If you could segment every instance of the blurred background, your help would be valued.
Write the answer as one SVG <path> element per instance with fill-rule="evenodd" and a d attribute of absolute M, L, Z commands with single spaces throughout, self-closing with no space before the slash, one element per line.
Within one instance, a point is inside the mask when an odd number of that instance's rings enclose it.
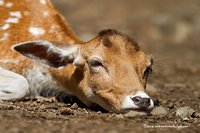
<path fill-rule="evenodd" d="M 122 0 L 69 0 L 51 0 L 56 7 L 66 19 L 66 20 L 79 38 L 84 41 L 88 41 L 94 37 L 97 36 L 99 31 L 108 28 L 113 28 L 131 36 L 133 38 L 139 43 L 141 50 L 148 54 L 154 55 L 155 59 L 154 71 L 152 76 L 150 78 L 150 84 L 152 84 L 161 90 L 166 83 L 173 83 L 190 84 L 196 89 L 200 89 L 200 81 L 199 77 L 200 73 L 200 6 L 200 0 L 167 0 L 163 1 L 159 0 Z M 191 91 L 185 91 L 184 93 L 187 97 L 189 92 L 193 95 Z M 172 94 L 176 95 L 176 92 Z"/>
<path fill-rule="evenodd" d="M 156 110 L 153 115 L 147 116 L 135 116 L 134 113 L 126 115 L 111 113 L 103 113 L 97 107 L 96 111 L 92 111 L 84 107 L 80 108 L 77 103 L 71 104 L 58 103 L 54 98 L 48 99 L 33 98 L 23 101 L 0 101 L 0 133 L 22 133 L 27 132 L 32 133 L 54 132 L 91 133 L 121 133 L 130 132 L 159 133 L 164 131 L 169 132 L 199 133 L 200 121 L 200 32 L 200 0 L 51 0 L 56 7 L 63 15 L 68 23 L 74 31 L 78 38 L 84 41 L 88 41 L 97 36 L 99 31 L 109 28 L 114 28 L 134 38 L 138 43 L 143 51 L 147 54 L 151 54 L 155 57 L 155 62 L 153 66 L 153 74 L 150 75 L 147 90 L 149 96 L 153 99 Z M 177 111 L 190 118 L 182 119 L 176 115 Z M 165 128 L 150 128 L 155 125 L 163 126 Z M 179 109 L 187 106 L 191 107 L 181 111 Z M 0 4 L 9 0 L 0 0 Z M 181 128 L 181 126 L 187 126 L 190 128 Z M 168 128 L 164 126 L 171 126 L 173 128 Z M 178 126 L 175 130 L 174 126 Z"/>

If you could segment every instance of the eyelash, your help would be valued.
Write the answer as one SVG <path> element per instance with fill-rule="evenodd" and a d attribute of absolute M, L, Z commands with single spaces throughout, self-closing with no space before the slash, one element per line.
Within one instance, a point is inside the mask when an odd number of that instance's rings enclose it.
<path fill-rule="evenodd" d="M 143 78 L 144 80 L 146 76 L 148 76 L 149 73 L 153 73 L 151 72 L 153 71 L 151 66 L 150 66 L 144 71 Z"/>
<path fill-rule="evenodd" d="M 89 64 L 93 67 L 103 66 L 101 62 L 97 61 L 93 61 Z"/>

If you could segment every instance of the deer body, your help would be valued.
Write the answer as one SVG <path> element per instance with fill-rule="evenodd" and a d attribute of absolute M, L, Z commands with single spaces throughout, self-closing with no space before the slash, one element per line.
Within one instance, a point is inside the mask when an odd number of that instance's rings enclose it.
<path fill-rule="evenodd" d="M 22 99 L 28 95 L 31 96 L 65 96 L 69 94 L 76 96 L 85 104 L 89 107 L 98 104 L 108 110 L 125 113 L 130 111 L 149 112 L 153 107 L 153 102 L 145 92 L 146 81 L 154 59 L 150 56 L 147 56 L 139 50 L 138 44 L 131 38 L 115 30 L 104 30 L 99 33 L 99 36 L 86 43 L 78 40 L 63 18 L 52 5 L 49 0 L 38 0 L 34 1 L 24 0 L 17 1 L 13 0 L 0 0 L 0 72 L 0 99 L 5 100 L 17 100 Z"/>
<path fill-rule="evenodd" d="M 9 0 L 1 1 L 0 12 L 1 17 L 0 28 L 1 32 L 0 33 L 0 47 L 1 51 L 0 55 L 0 65 L 1 67 L 19 74 L 27 78 L 30 84 L 30 95 L 35 96 L 39 95 L 42 88 L 49 88 L 51 85 L 51 88 L 57 86 L 56 88 L 60 85 L 51 81 L 55 81 L 54 80 L 48 68 L 45 67 L 33 62 L 33 61 L 26 58 L 17 52 L 13 52 L 11 48 L 16 43 L 34 40 L 39 40 L 41 39 L 62 42 L 68 42 L 72 44 L 81 44 L 82 42 L 76 38 L 71 29 L 69 28 L 64 19 L 57 11 L 49 1 L 26 1 L 24 0 L 19 2 L 14 0 L 8 1 Z M 43 13 L 42 18 L 39 14 Z M 11 7 L 7 7 L 10 3 Z M 20 10 L 23 8 L 24 10 Z M 46 75 L 42 74 L 45 73 Z"/>

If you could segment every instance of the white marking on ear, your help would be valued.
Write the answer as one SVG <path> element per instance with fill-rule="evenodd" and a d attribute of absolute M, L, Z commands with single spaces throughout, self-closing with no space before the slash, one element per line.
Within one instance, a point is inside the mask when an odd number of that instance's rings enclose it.
<path fill-rule="evenodd" d="M 7 38 L 9 34 L 8 33 L 4 33 L 2 39 L 1 37 L 0 41 L 5 41 Z"/>
<path fill-rule="evenodd" d="M 45 5 L 46 4 L 46 0 L 40 0 L 41 3 Z"/>
<path fill-rule="evenodd" d="M 10 24 L 6 24 L 0 28 L 3 30 L 5 30 L 9 28 L 10 26 Z"/>
<path fill-rule="evenodd" d="M 17 12 L 10 12 L 10 15 L 13 16 L 18 17 L 16 18 L 21 18 L 22 16 L 21 17 L 21 12 L 19 11 L 15 11 Z"/>
<path fill-rule="evenodd" d="M 61 54 L 62 58 L 64 56 L 69 56 L 73 54 L 71 53 L 76 53 L 78 51 L 78 47 L 71 47 L 73 48 L 69 48 L 62 50 L 64 49 L 58 49 L 62 51 L 62 56 Z M 74 58 L 72 57 L 68 59 Z"/>
<path fill-rule="evenodd" d="M 40 40 L 38 41 L 32 41 L 24 42 L 17 44 L 13 46 L 12 47 L 12 51 L 13 49 L 15 51 L 14 47 L 15 47 L 25 44 L 33 43 L 33 42 L 41 44 L 39 45 L 44 45 L 44 46 L 48 44 L 49 46 L 49 48 L 47 52 L 51 50 L 51 51 L 55 51 L 57 53 L 59 52 L 57 51 L 56 50 L 58 50 L 58 48 L 55 50 L 54 48 L 50 42 L 45 40 Z M 43 65 L 47 67 L 49 67 L 51 66 L 47 64 L 49 64 L 47 60 L 41 60 L 37 57 L 32 54 L 28 54 L 27 52 L 26 56 L 30 58 L 30 59 Z M 49 53 L 50 55 L 50 52 Z"/>
<path fill-rule="evenodd" d="M 13 6 L 13 4 L 14 3 L 10 2 L 6 4 L 6 8 L 7 6 L 8 8 Z"/>
<path fill-rule="evenodd" d="M 18 19 L 20 18 L 9 18 L 4 22 L 9 23 L 18 23 Z"/>
<path fill-rule="evenodd" d="M 30 26 L 29 31 L 32 35 L 43 35 L 45 32 L 45 30 L 41 28 L 31 27 Z"/>
<path fill-rule="evenodd" d="M 41 59 L 38 57 L 33 54 L 35 53 L 27 53 L 24 51 L 25 56 L 26 56 L 32 60 L 37 62 L 47 67 L 59 69 L 61 69 L 67 66 L 68 65 L 72 65 L 75 59 L 77 58 L 78 54 L 78 50 L 79 46 L 78 45 L 74 45 L 68 48 L 64 49 L 63 49 L 53 46 L 51 42 L 42 40 L 38 40 L 40 41 L 32 41 L 20 43 L 13 46 L 12 48 L 14 51 L 15 47 L 17 47 L 23 45 L 25 45 L 31 43 L 37 45 L 43 45 L 47 47 L 48 48 L 46 52 L 47 56 L 51 56 L 53 52 L 54 53 L 57 53 L 60 63 L 62 63 L 62 61 L 64 61 L 63 64 L 53 64 L 54 63 L 50 61 L 50 58 L 46 59 Z M 22 52 L 23 54 L 23 51 Z"/>
<path fill-rule="evenodd" d="M 3 0 L 0 0 L 0 6 L 3 6 L 4 2 Z"/>
<path fill-rule="evenodd" d="M 79 53 L 76 57 L 73 63 L 73 65 L 79 64 L 78 63 L 81 58 L 81 56 L 80 51 Z"/>

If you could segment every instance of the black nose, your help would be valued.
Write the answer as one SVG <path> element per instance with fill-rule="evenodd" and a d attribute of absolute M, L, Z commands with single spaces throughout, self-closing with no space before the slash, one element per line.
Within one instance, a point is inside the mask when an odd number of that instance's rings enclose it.
<path fill-rule="evenodd" d="M 134 104 L 138 106 L 140 109 L 149 107 L 151 103 L 150 102 L 150 98 L 142 98 L 138 96 L 134 96 L 136 97 L 130 98 L 133 100 Z"/>

